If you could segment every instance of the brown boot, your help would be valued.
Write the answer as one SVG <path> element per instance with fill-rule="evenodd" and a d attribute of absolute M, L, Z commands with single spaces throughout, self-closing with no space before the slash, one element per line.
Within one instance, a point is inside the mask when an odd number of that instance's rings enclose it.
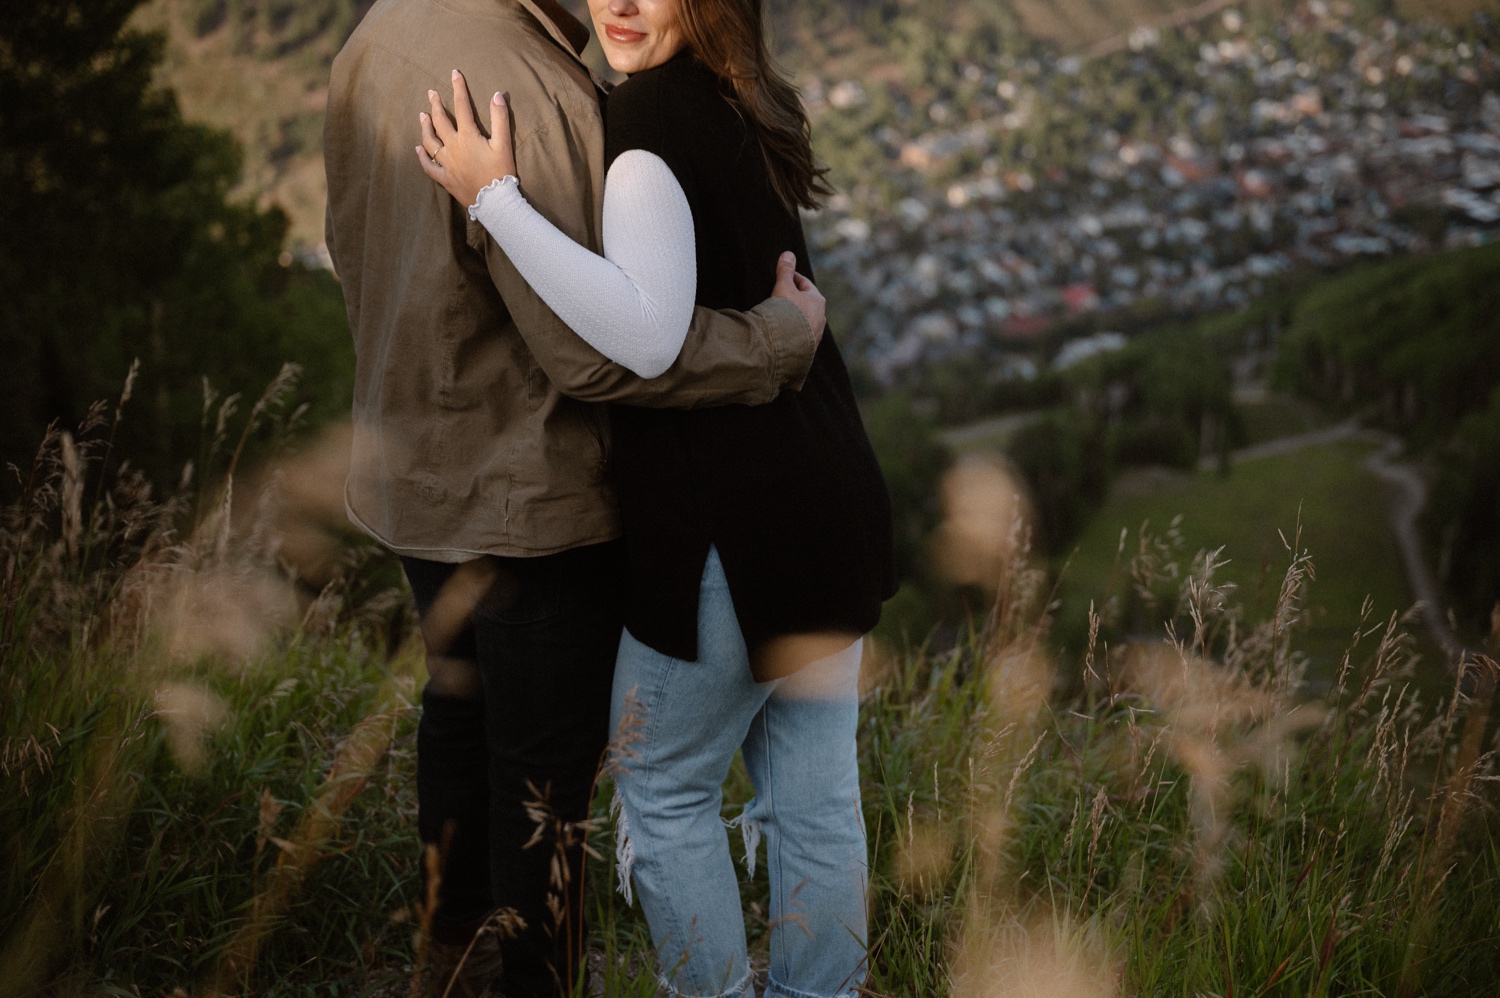
<path fill-rule="evenodd" d="M 426 977 L 422 994 L 424 998 L 480 998 L 500 998 L 498 991 L 491 989 L 490 985 L 499 978 L 501 967 L 501 957 L 498 937 L 491 931 L 483 931 L 476 937 L 471 948 L 466 944 L 447 943 L 431 940 L 428 944 Z"/>

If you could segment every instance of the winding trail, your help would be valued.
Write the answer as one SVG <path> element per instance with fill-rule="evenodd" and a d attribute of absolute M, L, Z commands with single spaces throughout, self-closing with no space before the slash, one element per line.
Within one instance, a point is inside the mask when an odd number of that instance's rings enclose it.
<path fill-rule="evenodd" d="M 1387 432 L 1363 428 L 1358 419 L 1350 419 L 1319 430 L 1278 438 L 1231 452 L 1229 459 L 1231 465 L 1355 439 L 1378 446 L 1363 462 L 1363 467 L 1388 486 L 1388 517 L 1408 585 L 1425 627 L 1448 658 L 1450 668 L 1470 651 L 1457 638 L 1444 612 L 1441 590 L 1425 559 L 1417 520 L 1427 500 L 1427 484 L 1415 467 L 1395 460 L 1403 448 L 1400 438 Z M 943 443 L 958 450 L 997 445 L 1017 429 L 1040 417 L 1036 411 L 1000 416 L 942 432 Z M 1199 470 L 1210 471 L 1219 467 L 1219 458 L 1211 455 L 1200 460 Z"/>
<path fill-rule="evenodd" d="M 1468 652 L 1454 633 L 1442 609 L 1441 590 L 1424 557 L 1416 522 L 1427 501 L 1427 483 L 1413 466 L 1392 460 L 1403 449 L 1400 439 L 1388 433 L 1368 430 L 1363 436 L 1380 442 L 1382 446 L 1367 457 L 1362 466 L 1391 487 L 1392 495 L 1388 513 L 1406 575 L 1422 620 L 1436 642 L 1449 657 L 1450 667 Z"/>
<path fill-rule="evenodd" d="M 1268 457 L 1282 455 L 1315 446 L 1322 446 L 1361 436 L 1360 426 L 1357 419 L 1350 419 L 1330 427 L 1305 433 L 1278 438 L 1231 452 L 1229 456 L 1231 464 Z M 1209 456 L 1200 460 L 1199 470 L 1213 470 L 1218 467 L 1218 456 Z"/>
<path fill-rule="evenodd" d="M 1038 421 L 1043 415 L 1042 410 L 1031 410 L 992 417 L 965 425 L 942 430 L 938 435 L 944 445 L 956 451 L 965 451 L 981 445 L 1001 445 L 1018 430 Z"/>
<path fill-rule="evenodd" d="M 1351 419 L 1321 430 L 1280 438 L 1235 451 L 1230 456 L 1231 464 L 1290 453 L 1306 448 L 1356 439 L 1377 444 L 1378 448 L 1365 459 L 1363 467 L 1389 486 L 1388 518 L 1396 541 L 1404 573 L 1424 625 L 1452 664 L 1468 652 L 1453 631 L 1443 610 L 1441 590 L 1423 554 L 1417 519 L 1425 505 L 1428 492 L 1426 482 L 1414 466 L 1394 460 L 1402 449 L 1402 441 L 1393 434 L 1361 427 L 1357 419 Z M 1217 466 L 1217 458 L 1205 458 L 1200 464 L 1200 470 L 1211 470 Z"/>

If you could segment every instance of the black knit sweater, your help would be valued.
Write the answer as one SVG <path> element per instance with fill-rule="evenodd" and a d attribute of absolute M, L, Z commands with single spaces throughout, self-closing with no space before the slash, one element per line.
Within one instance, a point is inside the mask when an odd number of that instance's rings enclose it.
<path fill-rule="evenodd" d="M 743 634 L 752 653 L 770 638 L 822 632 L 865 633 L 878 622 L 882 601 L 895 591 L 889 497 L 857 408 L 847 372 L 832 335 L 825 333 L 804 386 L 762 406 L 735 405 L 689 410 L 646 409 L 619 405 L 612 409 L 614 459 L 632 578 L 625 626 L 642 643 L 679 659 L 696 660 L 699 583 L 710 543 L 718 547 Z M 666 162 L 683 188 L 693 215 L 697 262 L 697 305 L 747 311 L 771 293 L 779 253 L 795 251 L 800 272 L 812 276 L 800 220 L 775 194 L 755 135 L 707 68 L 685 53 L 660 66 L 634 75 L 611 92 L 606 109 L 606 161 L 634 148 L 654 153 Z"/>

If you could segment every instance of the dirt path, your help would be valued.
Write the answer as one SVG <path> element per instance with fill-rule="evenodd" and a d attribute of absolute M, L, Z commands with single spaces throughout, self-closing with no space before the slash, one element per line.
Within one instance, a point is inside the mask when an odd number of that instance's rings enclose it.
<path fill-rule="evenodd" d="M 1039 420 L 1043 415 L 1042 410 L 1031 410 L 985 419 L 974 423 L 946 429 L 938 434 L 943 444 L 953 450 L 962 452 L 984 446 L 1002 447 L 1016 431 Z"/>
<path fill-rule="evenodd" d="M 1269 441 L 1232 452 L 1229 457 L 1231 464 L 1291 453 L 1302 449 L 1358 439 L 1379 445 L 1363 463 L 1364 468 L 1390 487 L 1389 519 L 1410 591 L 1418 606 L 1422 622 L 1441 649 L 1450 657 L 1450 664 L 1467 651 L 1452 630 L 1444 611 L 1440 587 L 1424 556 L 1417 521 L 1427 499 L 1427 484 L 1415 467 L 1394 460 L 1401 450 L 1401 440 L 1390 433 L 1362 428 L 1356 418 L 1325 428 Z M 994 443 L 1039 416 L 1033 412 L 1007 415 L 943 432 L 943 441 L 957 450 Z M 1219 467 L 1219 458 L 1211 456 L 1200 461 L 1200 470 L 1211 471 Z"/>
<path fill-rule="evenodd" d="M 1350 419 L 1329 428 L 1277 439 L 1235 451 L 1229 456 L 1232 463 L 1285 454 L 1309 447 L 1325 445 L 1351 439 L 1370 441 L 1380 446 L 1362 463 L 1365 469 L 1390 486 L 1389 520 L 1396 541 L 1404 572 L 1424 625 L 1440 648 L 1454 661 L 1467 651 L 1454 633 L 1444 612 L 1441 590 L 1424 558 L 1417 520 L 1427 500 L 1427 484 L 1415 467 L 1394 460 L 1403 448 L 1400 439 L 1389 433 L 1361 428 L 1357 420 Z M 1208 458 L 1199 464 L 1204 471 L 1217 467 L 1217 458 Z"/>
<path fill-rule="evenodd" d="M 1367 430 L 1362 436 L 1380 441 L 1382 446 L 1365 458 L 1364 467 L 1391 487 L 1392 496 L 1388 513 L 1405 572 L 1422 620 L 1436 642 L 1450 658 L 1450 665 L 1466 653 L 1466 649 L 1453 632 L 1443 611 L 1441 591 L 1424 557 L 1416 522 L 1426 502 L 1428 489 L 1424 479 L 1413 466 L 1393 461 L 1403 448 L 1400 439 L 1390 434 Z"/>
<path fill-rule="evenodd" d="M 1231 464 L 1289 453 L 1313 446 L 1321 446 L 1353 438 L 1361 433 L 1358 421 L 1351 419 L 1330 427 L 1301 434 L 1278 438 L 1231 452 L 1230 457 Z M 1207 456 L 1200 461 L 1199 469 L 1205 471 L 1215 470 L 1219 465 L 1218 456 Z"/>

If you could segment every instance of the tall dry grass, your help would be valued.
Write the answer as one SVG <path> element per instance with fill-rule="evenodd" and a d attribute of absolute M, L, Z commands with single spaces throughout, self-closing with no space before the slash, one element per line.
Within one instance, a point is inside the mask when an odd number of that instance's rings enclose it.
<path fill-rule="evenodd" d="M 1224 566 L 1217 551 L 1178 560 L 1174 541 L 1142 532 L 1125 567 L 1137 606 L 1152 609 L 1161 629 L 1112 648 L 1099 644 L 1100 614 L 1093 612 L 1083 677 L 1057 677 L 1047 639 L 1053 598 L 1027 551 L 1024 509 L 1003 471 L 962 469 L 948 481 L 950 520 L 939 536 L 964 582 L 987 581 L 995 593 L 994 611 L 957 647 L 939 656 L 916 651 L 866 703 L 865 746 L 877 889 L 871 991 L 878 994 L 1031 995 L 1486 994 L 1500 961 L 1495 803 L 1494 659 L 1482 654 L 1454 664 L 1453 692 L 1439 705 L 1420 702 L 1413 673 L 1447 666 L 1416 659 L 1403 616 L 1365 617 L 1331 689 L 1316 695 L 1295 646 L 1315 576 L 1312 558 L 1292 532 L 1278 602 L 1267 619 L 1248 620 L 1216 573 Z M 989 577 L 976 579 L 975 563 L 991 565 Z"/>
<path fill-rule="evenodd" d="M 1182 559 L 1174 541 L 1142 532 L 1121 559 L 1135 616 L 1159 627 L 1113 647 L 1098 638 L 1111 605 L 1097 611 L 1081 675 L 1059 675 L 1049 630 L 1055 588 L 1029 552 L 1026 506 L 1003 464 L 962 468 L 945 486 L 946 523 L 934 539 L 934 561 L 993 602 L 951 648 L 873 649 L 864 678 L 860 751 L 871 860 L 871 996 L 1483 994 L 1500 959 L 1500 868 L 1494 788 L 1494 652 L 1457 663 L 1451 694 L 1432 704 L 1417 695 L 1415 654 L 1401 615 L 1370 607 L 1328 689 L 1310 687 L 1296 643 L 1315 576 L 1311 557 L 1290 532 L 1279 603 L 1266 620 L 1246 617 L 1214 551 Z M 160 497 L 110 446 L 131 392 L 72 431 L 50 433 L 0 531 L 5 596 L 0 667 L 0 860 L 0 995 L 403 994 L 420 963 L 424 903 L 417 895 L 412 700 L 424 672 L 394 572 L 339 535 L 342 440 L 303 441 L 294 456 L 250 475 L 243 466 L 255 442 L 285 433 L 288 373 L 240 417 L 236 401 L 206 398 L 204 451 L 173 493 Z M 648 935 L 639 913 L 613 894 L 615 857 L 601 847 L 587 879 L 595 961 L 582 993 L 652 995 Z M 765 881 L 747 876 L 742 886 L 753 947 L 765 952 Z M 729 817 L 752 795 L 738 767 L 725 798 Z M 609 824 L 607 779 L 586 834 Z"/>
<path fill-rule="evenodd" d="M 393 655 L 377 625 L 402 601 L 394 591 L 366 599 L 358 577 L 369 555 L 338 537 L 345 446 L 321 441 L 251 476 L 240 466 L 251 444 L 295 432 L 298 413 L 284 410 L 298 371 L 289 364 L 237 422 L 238 397 L 219 399 L 205 385 L 203 468 L 187 463 L 175 489 L 164 497 L 112 450 L 131 398 L 134 369 L 112 411 L 100 404 L 76 430 L 50 429 L 0 525 L 4 604 L 0 684 L 4 712 L 0 772 L 6 791 L 0 827 L 7 842 L 0 958 L 0 994 L 94 993 L 104 980 L 135 978 L 138 967 L 164 964 L 180 971 L 173 983 L 197 994 L 239 994 L 254 980 L 266 939 L 283 925 L 312 868 L 339 846 L 345 818 L 371 777 L 396 758 L 389 752 L 398 722 L 409 714 L 417 663 L 410 651 Z M 169 898 L 185 883 L 198 884 L 200 911 L 173 911 Z M 177 953 L 154 953 L 153 929 L 177 940 Z M 409 798 L 403 781 L 391 780 L 387 796 Z M 213 801 L 185 830 L 180 818 Z M 254 835 L 241 837 L 246 814 L 254 814 Z M 290 802 L 297 816 L 280 829 Z"/>

